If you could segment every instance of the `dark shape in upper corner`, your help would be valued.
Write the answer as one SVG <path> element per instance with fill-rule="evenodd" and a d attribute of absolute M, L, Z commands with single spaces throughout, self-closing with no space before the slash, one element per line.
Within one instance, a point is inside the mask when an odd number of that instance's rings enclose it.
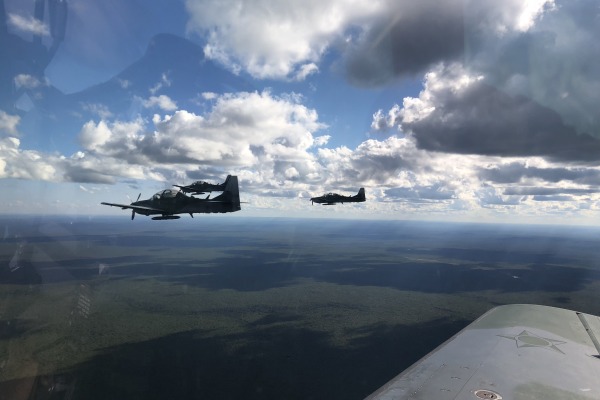
<path fill-rule="evenodd" d="M 212 199 L 199 199 L 185 194 L 178 190 L 167 189 L 157 193 L 149 199 L 143 200 L 137 200 L 129 205 L 103 202 L 100 204 L 118 207 L 125 209 L 132 209 L 132 214 L 131 219 L 133 220 L 136 213 L 148 216 L 151 215 L 160 215 L 151 219 L 156 220 L 179 219 L 178 214 L 188 213 L 193 219 L 193 213 L 222 213 L 233 212 L 241 210 L 237 176 L 233 176 L 229 175 L 224 183 L 224 188 L 222 194 Z"/>
<path fill-rule="evenodd" d="M 361 202 L 366 202 L 365 192 L 365 188 L 360 188 L 358 194 L 353 196 L 346 196 L 335 193 L 328 193 L 322 196 L 310 198 L 312 205 L 315 202 L 325 205 L 334 205 L 337 203 Z"/>
<path fill-rule="evenodd" d="M 196 195 L 203 194 L 207 192 L 218 191 L 224 191 L 226 186 L 227 180 L 220 184 L 213 184 L 203 181 L 198 180 L 189 185 L 172 185 L 179 188 L 183 193 L 191 193 L 192 195 Z"/>

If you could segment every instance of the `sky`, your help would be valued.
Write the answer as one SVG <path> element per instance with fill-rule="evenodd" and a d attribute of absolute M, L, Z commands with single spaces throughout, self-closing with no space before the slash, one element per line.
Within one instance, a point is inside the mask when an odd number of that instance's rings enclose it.
<path fill-rule="evenodd" d="M 53 0 L 54 8 L 36 17 L 33 2 L 4 0 L 0 59 L 0 93 L 0 214 L 118 215 L 124 211 L 99 205 L 103 201 L 123 203 L 139 196 L 146 199 L 159 190 L 200 179 L 220 183 L 229 174 L 239 176 L 243 215 L 274 217 L 285 216 L 571 224 L 600 223 L 600 41 L 600 3 L 596 0 L 327 0 L 155 0 Z M 368 197 L 366 203 L 328 207 L 310 205 L 309 198 L 329 192 L 353 195 L 364 186 Z"/>

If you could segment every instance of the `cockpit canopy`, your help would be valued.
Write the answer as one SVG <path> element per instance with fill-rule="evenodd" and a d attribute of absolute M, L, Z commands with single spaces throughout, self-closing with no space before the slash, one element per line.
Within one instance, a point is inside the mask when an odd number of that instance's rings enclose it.
<path fill-rule="evenodd" d="M 180 191 L 171 189 L 167 189 L 157 193 L 153 196 L 153 200 L 168 199 L 176 198 Z"/>

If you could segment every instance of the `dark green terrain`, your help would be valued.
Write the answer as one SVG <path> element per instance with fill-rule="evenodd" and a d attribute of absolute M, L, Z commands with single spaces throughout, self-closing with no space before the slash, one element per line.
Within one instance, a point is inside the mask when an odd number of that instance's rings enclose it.
<path fill-rule="evenodd" d="M 0 261 L 0 388 L 0 399 L 17 397 L 28 388 L 34 399 L 171 399 L 194 398 L 221 399 L 361 399 L 495 305 L 511 303 L 536 303 L 600 314 L 600 269 L 597 264 L 600 229 L 402 222 L 255 219 L 219 216 L 191 220 L 161 221 L 110 219 L 70 220 L 63 218 L 1 218 Z"/>

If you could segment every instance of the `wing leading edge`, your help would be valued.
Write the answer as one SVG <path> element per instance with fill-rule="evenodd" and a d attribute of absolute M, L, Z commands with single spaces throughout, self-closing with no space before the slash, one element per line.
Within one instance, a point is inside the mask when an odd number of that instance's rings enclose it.
<path fill-rule="evenodd" d="M 535 305 L 507 305 L 492 309 L 435 350 L 372 394 L 366 399 L 440 399 L 540 399 L 549 400 L 568 399 L 579 400 L 600 398 L 600 357 L 594 343 L 600 336 L 600 317 L 564 309 Z"/>
<path fill-rule="evenodd" d="M 115 203 L 101 202 L 102 205 L 106 205 L 115 207 L 119 207 L 123 209 L 131 209 L 142 214 L 147 213 L 145 212 L 160 213 L 164 213 L 168 212 L 162 209 L 161 209 L 150 207 L 141 206 L 133 205 L 129 205 L 119 204 Z"/>

